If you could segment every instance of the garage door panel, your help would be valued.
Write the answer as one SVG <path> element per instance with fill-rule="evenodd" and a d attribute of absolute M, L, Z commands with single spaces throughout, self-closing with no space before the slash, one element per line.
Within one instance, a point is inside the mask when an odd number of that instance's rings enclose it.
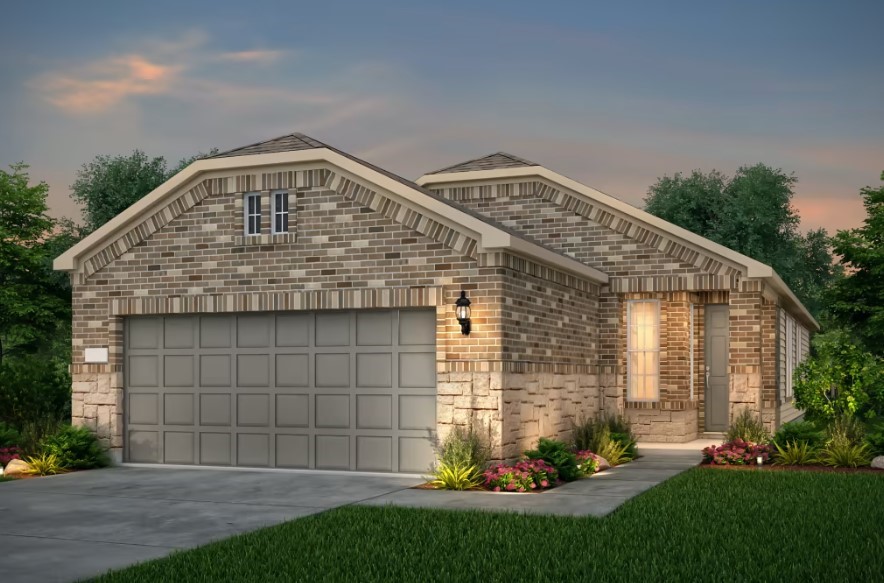
<path fill-rule="evenodd" d="M 231 436 L 229 433 L 207 432 L 200 433 L 200 463 L 204 465 L 231 465 Z"/>
<path fill-rule="evenodd" d="M 265 354 L 239 354 L 236 359 L 237 363 L 237 385 L 240 387 L 265 387 L 269 386 L 270 377 L 269 372 L 269 357 Z"/>
<path fill-rule="evenodd" d="M 435 310 L 383 310 L 132 317 L 125 323 L 126 459 L 135 462 L 376 471 L 425 472 L 434 458 L 429 435 L 435 427 L 436 405 Z"/>
<path fill-rule="evenodd" d="M 194 347 L 194 318 L 166 318 L 164 321 L 164 348 L 169 349 L 189 349 Z"/>
<path fill-rule="evenodd" d="M 318 428 L 350 428 L 350 402 L 351 398 L 349 394 L 342 394 L 333 395 L 317 394 L 315 397 L 315 426 Z"/>
<path fill-rule="evenodd" d="M 159 387 L 159 356 L 133 356 L 128 357 L 128 387 Z"/>
<path fill-rule="evenodd" d="M 271 317 L 268 315 L 242 315 L 237 317 L 237 348 L 270 348 Z"/>
<path fill-rule="evenodd" d="M 166 355 L 163 360 L 164 373 L 163 378 L 165 387 L 194 387 L 194 357 L 189 355 Z"/>
<path fill-rule="evenodd" d="M 356 441 L 356 469 L 364 471 L 392 471 L 392 445 L 393 441 L 391 437 L 357 436 Z"/>
<path fill-rule="evenodd" d="M 128 434 L 128 458 L 130 462 L 153 463 L 161 461 L 159 457 L 159 433 L 156 431 L 131 430 Z"/>
<path fill-rule="evenodd" d="M 281 387 L 305 387 L 309 386 L 309 354 L 276 354 L 276 386 Z"/>
<path fill-rule="evenodd" d="M 356 312 L 356 321 L 357 346 L 391 346 L 393 343 L 392 329 L 393 312 L 387 311 L 382 312 Z"/>
<path fill-rule="evenodd" d="M 233 319 L 228 316 L 202 316 L 200 319 L 200 348 L 231 348 L 232 327 Z"/>
<path fill-rule="evenodd" d="M 191 393 L 166 393 L 164 396 L 164 411 L 163 420 L 165 425 L 194 425 L 194 395 Z"/>
<path fill-rule="evenodd" d="M 428 388 L 436 386 L 435 367 L 435 352 L 431 353 L 399 353 L 399 383 L 400 387 L 411 388 Z"/>
<path fill-rule="evenodd" d="M 356 395 L 356 407 L 357 429 L 392 429 L 392 397 L 389 395 Z"/>
<path fill-rule="evenodd" d="M 135 425 L 155 425 L 159 423 L 159 399 L 157 393 L 130 393 L 128 401 L 128 423 Z"/>
<path fill-rule="evenodd" d="M 309 468 L 309 435 L 276 434 L 276 443 L 275 458 L 277 467 L 288 468 Z"/>
<path fill-rule="evenodd" d="M 196 460 L 194 458 L 194 432 L 172 431 L 165 431 L 163 447 L 164 459 L 165 463 L 182 464 L 194 464 Z"/>
<path fill-rule="evenodd" d="M 315 387 L 349 387 L 351 382 L 350 377 L 350 353 L 336 353 L 334 354 L 323 353 L 315 355 Z"/>
<path fill-rule="evenodd" d="M 265 427 L 269 427 L 270 423 L 270 399 L 268 394 L 239 394 L 237 397 L 237 425 L 242 426 Z"/>
<path fill-rule="evenodd" d="M 404 310 L 399 313 L 399 345 L 435 345 L 436 316 L 435 311 L 424 310 L 420 311 L 412 311 Z"/>
<path fill-rule="evenodd" d="M 200 424 L 207 426 L 231 426 L 231 395 L 227 394 L 204 394 L 199 394 L 200 402 Z"/>
<path fill-rule="evenodd" d="M 313 316 L 311 313 L 300 313 L 296 314 L 281 314 L 276 317 L 276 347 L 305 347 L 309 346 L 310 336 L 310 329 Z"/>
<path fill-rule="evenodd" d="M 237 465 L 244 466 L 256 466 L 265 467 L 270 465 L 270 436 L 266 434 L 237 433 Z"/>
<path fill-rule="evenodd" d="M 128 339 L 128 346 L 133 349 L 155 349 L 159 348 L 159 340 L 162 323 L 162 319 L 158 318 L 138 318 L 130 321 L 127 327 Z"/>
<path fill-rule="evenodd" d="M 350 437 L 346 435 L 318 435 L 315 437 L 316 447 L 316 468 L 323 469 L 334 469 L 345 470 L 350 469 L 350 459 L 349 455 L 350 445 Z"/>
<path fill-rule="evenodd" d="M 200 365 L 200 377 L 199 384 L 203 387 L 229 387 L 231 384 L 231 376 L 232 360 L 230 355 L 202 355 L 199 357 Z"/>
<path fill-rule="evenodd" d="M 276 397 L 276 425 L 279 427 L 309 427 L 309 395 L 305 394 L 278 394 Z"/>
<path fill-rule="evenodd" d="M 388 388 L 392 386 L 392 353 L 356 353 L 356 384 L 357 388 L 361 387 L 380 388 Z"/>

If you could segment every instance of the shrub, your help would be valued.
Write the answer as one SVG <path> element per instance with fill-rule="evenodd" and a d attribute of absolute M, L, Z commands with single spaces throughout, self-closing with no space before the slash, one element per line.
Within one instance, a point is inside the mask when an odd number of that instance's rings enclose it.
<path fill-rule="evenodd" d="M 865 442 L 868 443 L 872 451 L 876 455 L 884 455 L 884 419 L 878 419 L 869 423 L 866 428 Z"/>
<path fill-rule="evenodd" d="M 456 425 L 449 433 L 438 448 L 439 465 L 465 467 L 475 466 L 480 473 L 485 468 L 490 458 L 490 446 L 486 437 L 472 427 L 466 428 Z"/>
<path fill-rule="evenodd" d="M 577 462 L 575 454 L 571 451 L 568 445 L 561 441 L 541 437 L 538 442 L 537 449 L 527 451 L 523 454 L 530 459 L 541 459 L 552 466 L 556 469 L 560 478 L 565 481 L 572 481 L 580 477 L 580 473 L 577 467 Z"/>
<path fill-rule="evenodd" d="M 513 466 L 498 465 L 488 469 L 483 474 L 485 487 L 494 491 L 507 491 L 526 492 L 530 490 L 550 487 L 557 483 L 559 475 L 555 467 L 551 466 L 541 459 L 528 459 L 520 461 Z"/>
<path fill-rule="evenodd" d="M 703 449 L 703 462 L 715 465 L 748 465 L 755 464 L 757 456 L 761 456 L 764 464 L 768 462 L 771 450 L 770 446 L 765 444 L 757 444 L 738 439 L 723 444 L 719 446 L 710 446 Z"/>
<path fill-rule="evenodd" d="M 21 451 L 15 446 L 10 446 L 6 447 L 0 447 L 0 467 L 5 467 L 11 460 L 16 459 L 21 459 L 20 457 Z"/>
<path fill-rule="evenodd" d="M 636 438 L 633 433 L 629 422 L 624 416 L 614 415 L 601 415 L 593 419 L 585 419 L 577 423 L 572 423 L 572 439 L 574 449 L 578 451 L 588 450 L 597 453 L 608 446 L 609 441 L 614 441 L 623 445 L 628 459 L 634 459 L 637 454 Z"/>
<path fill-rule="evenodd" d="M 823 449 L 820 453 L 819 458 L 824 464 L 835 467 L 860 467 L 870 465 L 872 457 L 871 447 L 867 443 L 857 444 L 843 437 L 839 437 L 830 441 Z"/>
<path fill-rule="evenodd" d="M 803 410 L 809 420 L 831 420 L 840 415 L 855 415 L 864 417 L 884 415 L 884 365 L 884 359 L 864 351 L 852 341 L 849 334 L 842 330 L 834 330 L 823 334 L 816 335 L 813 340 L 814 354 L 796 368 L 794 385 L 795 403 L 798 408 Z"/>
<path fill-rule="evenodd" d="M 764 444 L 770 442 L 770 432 L 765 428 L 760 419 L 751 413 L 748 409 L 744 409 L 732 422 L 726 434 L 726 442 L 742 441 L 757 444 Z"/>
<path fill-rule="evenodd" d="M 825 440 L 827 444 L 837 441 L 844 441 L 852 444 L 857 445 L 863 442 L 865 435 L 865 426 L 856 418 L 851 415 L 844 414 L 836 416 L 826 427 L 825 434 Z"/>
<path fill-rule="evenodd" d="M 38 456 L 29 457 L 24 460 L 30 467 L 27 473 L 42 476 L 53 475 L 65 472 L 65 469 L 60 463 L 56 455 L 43 452 L 45 453 Z"/>
<path fill-rule="evenodd" d="M 58 432 L 65 423 L 58 419 L 50 417 L 31 421 L 27 421 L 21 429 L 19 447 L 24 454 L 31 456 L 35 456 L 40 454 L 42 450 L 42 443 L 45 438 Z"/>
<path fill-rule="evenodd" d="M 588 476 L 592 475 L 598 471 L 599 463 L 597 459 L 597 455 L 588 450 L 580 450 L 575 453 L 577 461 L 578 469 L 583 476 Z"/>
<path fill-rule="evenodd" d="M 0 419 L 23 433 L 27 424 L 38 424 L 48 420 L 56 421 L 70 418 L 71 380 L 67 367 L 70 361 L 59 357 L 34 354 L 4 358 L 0 367 Z"/>
<path fill-rule="evenodd" d="M 793 441 L 781 446 L 779 442 L 774 442 L 776 452 L 773 457 L 775 465 L 810 465 L 818 463 L 815 450 L 812 445 L 805 441 Z"/>
<path fill-rule="evenodd" d="M 89 469 L 106 466 L 109 462 L 108 455 L 93 433 L 86 428 L 65 425 L 54 434 L 43 439 L 40 444 L 43 452 L 55 456 L 62 467 L 69 469 Z"/>
<path fill-rule="evenodd" d="M 633 459 L 629 454 L 627 447 L 627 445 L 613 440 L 610 440 L 596 453 L 607 461 L 612 468 L 627 462 Z"/>
<path fill-rule="evenodd" d="M 0 448 L 13 446 L 17 446 L 20 441 L 20 434 L 15 428 L 8 424 L 0 421 Z"/>
<path fill-rule="evenodd" d="M 824 441 L 823 431 L 814 423 L 809 421 L 792 421 L 781 426 L 773 437 L 773 441 L 777 444 L 784 446 L 795 443 L 804 443 L 808 445 L 812 448 L 822 445 Z"/>
<path fill-rule="evenodd" d="M 438 489 L 457 490 L 467 490 L 476 488 L 480 486 L 482 482 L 482 474 L 476 466 L 470 466 L 448 465 L 441 462 L 436 469 L 435 476 L 431 483 Z"/>

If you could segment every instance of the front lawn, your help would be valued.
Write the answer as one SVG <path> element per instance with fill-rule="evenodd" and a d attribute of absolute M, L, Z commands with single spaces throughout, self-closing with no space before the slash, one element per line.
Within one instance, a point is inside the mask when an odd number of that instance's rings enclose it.
<path fill-rule="evenodd" d="M 805 472 L 721 472 L 693 469 L 632 500 L 607 518 L 569 518 L 391 508 L 347 507 L 254 532 L 99 577 L 98 582 L 193 581 L 641 581 L 884 581 L 884 477 L 864 474 L 825 474 Z"/>

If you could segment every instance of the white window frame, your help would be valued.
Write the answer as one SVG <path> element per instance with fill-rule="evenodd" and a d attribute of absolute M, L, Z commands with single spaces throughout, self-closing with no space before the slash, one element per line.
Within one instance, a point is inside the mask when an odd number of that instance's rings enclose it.
<path fill-rule="evenodd" d="M 274 234 L 280 234 L 289 232 L 290 224 L 290 209 L 288 191 L 283 190 L 281 191 L 273 191 L 271 194 L 271 232 Z M 283 229 L 277 229 L 277 218 L 282 218 L 285 224 Z M 278 208 L 278 200 L 281 198 L 284 202 L 284 207 L 282 210 Z"/>
<path fill-rule="evenodd" d="M 660 300 L 627 300 L 626 326 L 627 344 L 627 400 L 631 402 L 658 402 L 660 398 L 660 347 L 661 343 L 660 316 Z M 649 349 L 645 348 L 639 349 L 633 348 L 631 339 L 633 306 L 639 303 L 648 303 L 654 305 L 654 326 L 656 330 L 656 337 L 655 348 Z M 649 376 L 646 372 L 645 377 L 650 376 L 655 379 L 654 395 L 650 398 L 637 398 L 633 396 L 632 360 L 636 354 L 644 354 L 649 352 L 656 353 L 656 369 Z"/>
<path fill-rule="evenodd" d="M 796 361 L 795 338 L 795 322 L 788 314 L 786 317 L 786 347 L 785 364 L 786 368 L 785 373 L 784 401 L 788 402 L 792 399 L 793 393 L 793 372 Z"/>
<path fill-rule="evenodd" d="M 243 227 L 245 236 L 257 236 L 261 235 L 262 226 L 261 207 L 261 192 L 251 192 L 243 195 Z M 256 201 L 256 213 L 250 209 L 250 204 L 252 200 Z M 253 219 L 256 230 L 252 231 Z"/>
<path fill-rule="evenodd" d="M 689 366 L 690 370 L 689 379 L 689 398 L 692 402 L 695 398 L 695 353 L 694 308 L 694 304 L 690 302 L 689 307 Z"/>

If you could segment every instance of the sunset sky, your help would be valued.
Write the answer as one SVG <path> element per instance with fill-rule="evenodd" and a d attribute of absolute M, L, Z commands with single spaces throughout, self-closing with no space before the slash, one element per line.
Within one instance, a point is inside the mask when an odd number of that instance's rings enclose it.
<path fill-rule="evenodd" d="M 532 160 L 638 206 L 657 177 L 681 171 L 719 169 L 731 175 L 739 165 L 761 162 L 795 173 L 799 180 L 794 201 L 806 228 L 838 229 L 859 226 L 864 215 L 858 189 L 879 183 L 884 157 L 884 2 L 499 2 L 173 2 L 158 0 L 149 3 L 109 2 L 21 2 L 4 5 L 0 55 L 0 166 L 26 161 L 34 179 L 49 182 L 52 215 L 78 214 L 68 195 L 78 167 L 98 154 L 125 154 L 136 147 L 171 160 L 215 147 L 226 149 L 298 130 L 411 179 L 429 171 L 500 149 Z"/>

